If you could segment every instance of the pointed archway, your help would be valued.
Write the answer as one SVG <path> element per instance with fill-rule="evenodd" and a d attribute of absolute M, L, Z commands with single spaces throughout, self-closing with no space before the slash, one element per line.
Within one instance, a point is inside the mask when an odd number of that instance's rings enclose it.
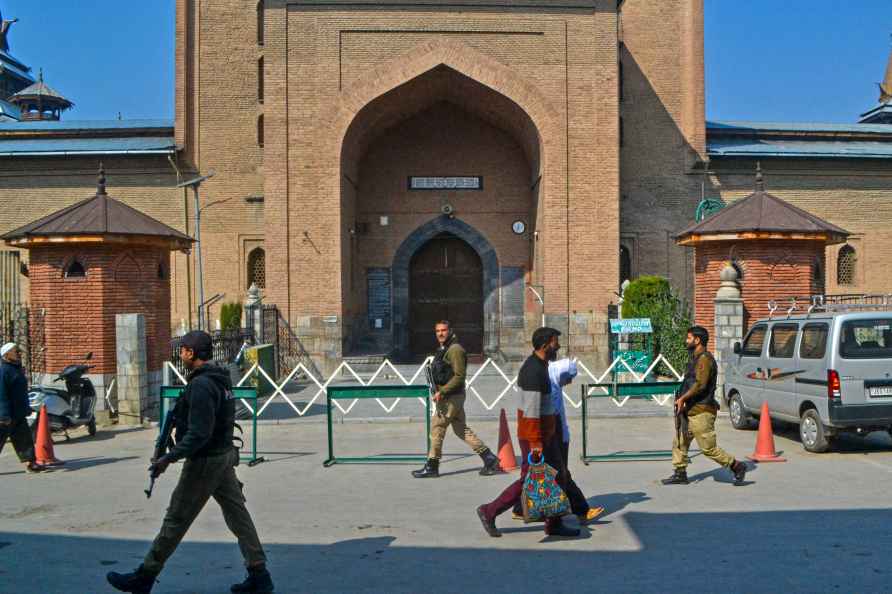
<path fill-rule="evenodd" d="M 499 301 L 498 296 L 499 264 L 495 249 L 484 235 L 463 221 L 445 216 L 440 216 L 419 227 L 402 242 L 395 254 L 392 266 L 393 294 L 393 342 L 395 355 L 402 359 L 412 358 L 414 345 L 411 336 L 413 322 L 411 293 L 412 265 L 414 257 L 436 237 L 453 237 L 461 240 L 471 248 L 480 261 L 482 277 L 482 335 L 480 339 L 483 354 L 498 349 L 498 333 Z M 458 295 L 456 302 L 469 302 L 468 295 Z M 461 314 L 470 319 L 474 316 L 467 311 Z M 449 311 L 448 305 L 444 310 L 443 317 L 448 317 Z M 423 326 L 424 320 L 418 320 L 419 328 Z"/>

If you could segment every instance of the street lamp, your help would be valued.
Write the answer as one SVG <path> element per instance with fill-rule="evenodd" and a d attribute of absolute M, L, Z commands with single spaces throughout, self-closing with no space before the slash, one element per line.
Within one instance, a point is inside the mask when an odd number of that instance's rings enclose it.
<path fill-rule="evenodd" d="M 199 199 L 199 187 L 201 183 L 214 176 L 215 171 L 212 169 L 205 175 L 177 184 L 176 188 L 187 187 L 193 188 L 195 207 L 195 233 L 197 265 L 197 281 L 200 305 L 204 303 L 202 253 L 201 251 L 200 222 L 201 210 Z M 199 330 L 203 330 L 205 326 L 202 306 L 199 306 L 198 317 Z"/>

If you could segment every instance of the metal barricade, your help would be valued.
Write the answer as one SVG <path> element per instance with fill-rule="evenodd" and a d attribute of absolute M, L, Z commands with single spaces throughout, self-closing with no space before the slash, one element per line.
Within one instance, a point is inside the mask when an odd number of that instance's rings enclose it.
<path fill-rule="evenodd" d="M 422 462 L 427 460 L 427 454 L 430 449 L 431 407 L 429 387 L 425 385 L 361 386 L 330 386 L 326 388 L 327 412 L 328 447 L 328 458 L 324 461 L 323 466 L 328 467 L 340 463 L 381 463 L 404 462 Z M 424 455 L 413 456 L 397 455 L 364 456 L 354 457 L 336 457 L 334 451 L 334 438 L 332 412 L 332 405 L 338 400 L 352 400 L 354 404 L 357 400 L 368 399 L 376 399 L 380 404 L 382 399 L 389 399 L 414 398 L 424 399 L 426 410 L 426 435 L 427 443 Z M 352 408 L 352 403 L 348 408 Z"/>

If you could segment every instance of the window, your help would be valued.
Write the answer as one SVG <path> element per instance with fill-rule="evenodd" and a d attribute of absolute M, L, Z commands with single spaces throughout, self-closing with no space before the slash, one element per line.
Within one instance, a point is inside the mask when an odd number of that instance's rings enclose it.
<path fill-rule="evenodd" d="M 167 271 L 165 265 L 163 261 L 159 261 L 157 271 L 157 278 L 160 280 L 165 280 L 167 277 Z"/>
<path fill-rule="evenodd" d="M 837 264 L 837 285 L 852 285 L 856 284 L 856 266 L 857 258 L 855 249 L 849 245 L 845 245 L 839 250 Z"/>
<path fill-rule="evenodd" d="M 86 271 L 84 266 L 77 260 L 73 260 L 67 267 L 64 272 L 64 278 L 86 278 Z"/>
<path fill-rule="evenodd" d="M 265 253 L 264 249 L 259 247 L 252 250 L 248 255 L 247 268 L 247 283 L 249 289 L 253 283 L 260 289 L 265 289 Z"/>
<path fill-rule="evenodd" d="M 258 91 L 257 89 L 259 103 L 264 103 L 264 59 L 262 56 L 258 61 Z"/>
<path fill-rule="evenodd" d="M 775 358 L 791 358 L 794 356 L 796 339 L 798 332 L 798 324 L 775 324 L 772 329 L 769 347 L 769 356 Z"/>
<path fill-rule="evenodd" d="M 256 17 L 257 39 L 258 45 L 263 46 L 264 44 L 265 14 L 265 8 L 263 0 L 262 0 L 257 3 L 256 9 L 257 13 Z"/>
<path fill-rule="evenodd" d="M 624 146 L 624 121 L 622 117 L 620 117 L 619 120 L 619 143 L 620 147 Z"/>
<path fill-rule="evenodd" d="M 741 354 L 744 356 L 757 357 L 761 355 L 762 349 L 764 342 L 767 326 L 763 325 L 760 325 L 753 328 L 747 337 L 744 343 Z"/>
<path fill-rule="evenodd" d="M 840 355 L 847 359 L 892 359 L 892 318 L 879 318 L 845 321 L 842 326 L 841 335 Z"/>
<path fill-rule="evenodd" d="M 264 145 L 264 118 L 263 114 L 258 116 L 257 123 L 257 140 L 258 146 L 262 148 Z"/>
<path fill-rule="evenodd" d="M 826 346 L 829 329 L 828 324 L 806 324 L 803 328 L 799 353 L 800 359 L 823 359 L 826 351 Z"/>
<path fill-rule="evenodd" d="M 812 276 L 813 286 L 816 293 L 823 294 L 825 289 L 824 266 L 823 258 L 816 256 L 814 259 L 812 271 Z"/>
<path fill-rule="evenodd" d="M 624 98 L 624 68 L 622 60 L 618 61 L 618 98 L 621 103 Z"/>

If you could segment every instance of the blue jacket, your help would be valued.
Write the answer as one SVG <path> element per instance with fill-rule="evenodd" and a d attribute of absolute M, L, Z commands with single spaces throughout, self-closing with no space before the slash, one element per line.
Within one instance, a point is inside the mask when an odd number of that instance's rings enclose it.
<path fill-rule="evenodd" d="M 25 419 L 31 412 L 28 394 L 27 379 L 20 364 L 13 364 L 3 360 L 0 364 L 0 418 L 10 418 L 14 420 Z"/>

